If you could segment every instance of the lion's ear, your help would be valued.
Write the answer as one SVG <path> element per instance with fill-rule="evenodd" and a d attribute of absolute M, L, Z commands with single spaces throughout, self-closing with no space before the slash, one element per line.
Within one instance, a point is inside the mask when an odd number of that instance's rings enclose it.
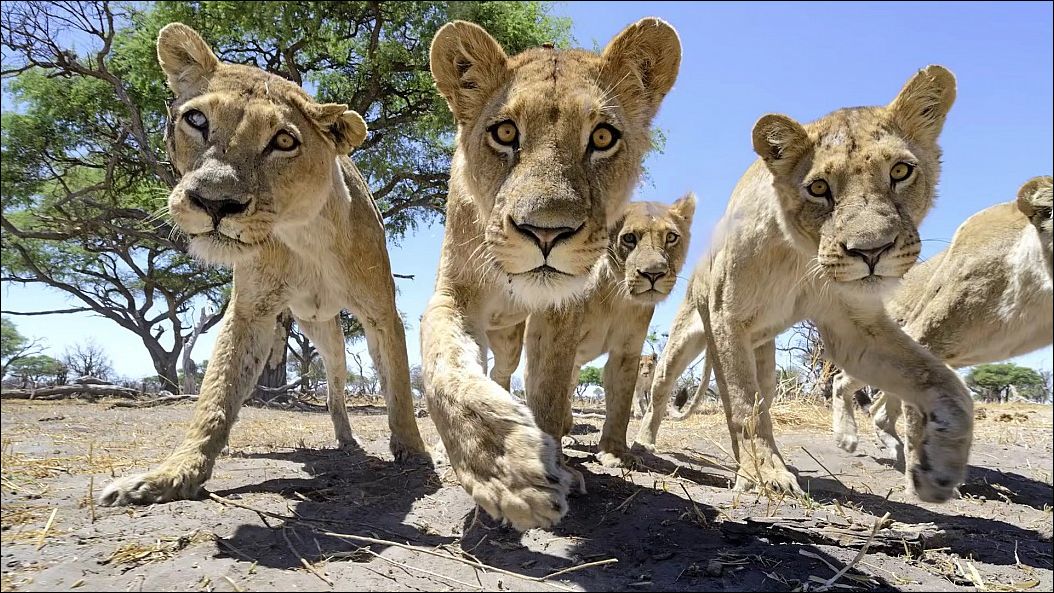
<path fill-rule="evenodd" d="M 221 63 L 208 45 L 195 30 L 181 23 L 170 23 L 159 31 L 157 43 L 157 52 L 159 63 L 166 76 L 168 86 L 178 96 L 196 94 L 203 91 L 211 77 Z"/>
<path fill-rule="evenodd" d="M 478 25 L 465 21 L 454 21 L 441 27 L 432 40 L 430 51 L 430 69 L 438 90 L 446 100 L 458 123 L 465 124 L 475 119 L 496 89 L 504 84 L 509 74 L 506 53 L 500 45 L 488 32 Z"/>
<path fill-rule="evenodd" d="M 678 75 L 681 56 L 681 45 L 677 32 L 668 22 L 650 16 L 630 25 L 609 42 L 602 53 L 603 63 L 602 72 L 606 82 L 618 95 L 625 104 L 633 106 L 649 121 L 654 117 L 664 97 L 672 88 Z"/>
<path fill-rule="evenodd" d="M 945 122 L 946 117 L 956 98 L 956 79 L 950 71 L 940 65 L 931 65 L 921 70 L 907 82 L 899 94 L 888 106 L 894 121 L 904 134 L 917 142 L 928 144 L 936 142 Z"/>
<path fill-rule="evenodd" d="M 1036 213 L 1039 208 L 1051 208 L 1052 204 L 1052 185 L 1054 185 L 1054 179 L 1050 176 L 1039 176 L 1029 180 L 1018 190 L 1016 202 L 1018 209 L 1027 217 L 1032 218 Z"/>
<path fill-rule="evenodd" d="M 754 126 L 752 133 L 752 141 L 755 152 L 761 157 L 771 172 L 776 175 L 789 174 L 797 164 L 799 160 L 809 149 L 811 145 L 807 132 L 799 123 L 787 116 L 776 114 L 768 114 L 759 119 Z"/>
<path fill-rule="evenodd" d="M 689 192 L 684 196 L 675 201 L 671 207 L 671 212 L 683 219 L 690 225 L 692 221 L 696 207 L 696 198 L 694 192 Z"/>
<path fill-rule="evenodd" d="M 336 150 L 339 154 L 348 154 L 363 143 L 367 135 L 368 129 L 364 120 L 358 112 L 351 110 L 344 104 L 324 104 L 310 106 L 308 110 L 310 116 L 323 132 L 327 134 L 334 143 Z"/>

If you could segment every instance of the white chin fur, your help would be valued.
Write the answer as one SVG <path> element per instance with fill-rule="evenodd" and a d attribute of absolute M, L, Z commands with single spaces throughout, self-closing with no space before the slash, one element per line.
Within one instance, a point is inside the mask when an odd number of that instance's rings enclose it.
<path fill-rule="evenodd" d="M 881 277 L 868 277 L 845 282 L 840 282 L 836 283 L 842 290 L 853 295 L 870 298 L 876 298 L 880 299 L 884 302 L 891 298 L 900 284 L 903 278 L 897 277 L 879 276 Z"/>
<path fill-rule="evenodd" d="M 189 244 L 189 253 L 194 257 L 206 263 L 226 267 L 231 267 L 248 256 L 253 249 L 246 247 L 240 247 L 231 243 L 225 243 L 209 237 L 191 237 Z"/>
<path fill-rule="evenodd" d="M 563 306 L 583 297 L 590 285 L 591 275 L 573 276 L 560 276 L 544 277 L 533 274 L 520 274 L 512 276 L 508 276 L 507 287 L 508 294 L 514 301 L 530 310 L 538 310 Z"/>

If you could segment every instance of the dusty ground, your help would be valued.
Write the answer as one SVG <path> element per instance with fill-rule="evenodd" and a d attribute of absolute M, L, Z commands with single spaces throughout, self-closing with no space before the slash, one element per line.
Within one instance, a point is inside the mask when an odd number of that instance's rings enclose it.
<path fill-rule="evenodd" d="M 942 531 L 921 545 L 875 545 L 833 588 L 837 590 L 1052 590 L 1052 414 L 1048 406 L 988 406 L 979 422 L 969 478 L 962 499 L 938 506 L 905 499 L 900 475 L 883 459 L 875 459 L 869 428 L 862 429 L 861 450 L 852 456 L 835 448 L 827 430 L 829 415 L 824 408 L 799 405 L 774 409 L 782 451 L 811 495 L 802 499 L 733 494 L 727 487 L 728 439 L 721 415 L 711 412 L 683 422 L 668 422 L 660 436 L 660 455 L 646 458 L 647 470 L 610 471 L 591 461 L 602 419 L 589 415 L 578 418 L 569 454 L 585 475 L 590 494 L 572 499 L 570 513 L 556 529 L 516 533 L 474 513 L 474 506 L 447 469 L 394 465 L 387 450 L 386 422 L 380 407 L 356 406 L 351 420 L 366 448 L 353 454 L 333 450 L 327 414 L 246 408 L 208 488 L 233 503 L 203 500 L 127 509 L 98 508 L 90 501 L 111 478 L 150 468 L 176 444 L 192 412 L 189 404 L 141 410 L 111 409 L 104 403 L 3 402 L 2 409 L 2 590 L 525 590 L 817 590 L 858 554 L 815 529 L 808 533 L 739 522 L 745 518 L 781 517 L 781 526 L 797 520 L 820 527 L 858 528 L 866 536 L 877 518 L 888 512 L 893 521 L 911 525 L 932 523 Z M 508 572 L 475 568 L 452 558 L 472 559 Z M 586 563 L 598 563 L 542 581 L 540 577 Z M 324 532 L 384 540 L 373 544 L 328 535 Z M 418 419 L 428 441 L 436 439 L 431 421 Z"/>

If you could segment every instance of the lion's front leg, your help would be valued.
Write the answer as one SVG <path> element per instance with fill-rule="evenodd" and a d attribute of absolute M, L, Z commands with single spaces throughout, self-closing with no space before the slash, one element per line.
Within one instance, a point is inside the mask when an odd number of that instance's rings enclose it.
<path fill-rule="evenodd" d="M 108 505 L 147 504 L 194 498 L 200 495 L 202 485 L 209 479 L 216 458 L 225 445 L 242 403 L 251 394 L 270 350 L 275 321 L 278 310 L 277 302 L 252 302 L 248 295 L 240 295 L 236 289 L 226 314 L 203 381 L 192 423 L 181 445 L 158 468 L 146 473 L 120 478 L 107 486 L 100 497 L 100 504 Z"/>
<path fill-rule="evenodd" d="M 858 430 L 854 412 L 855 404 L 855 392 L 864 386 L 843 370 L 836 375 L 833 382 L 832 395 L 832 426 L 835 437 L 836 444 L 844 450 L 851 453 L 856 450 L 858 443 Z"/>
<path fill-rule="evenodd" d="M 973 427 L 973 403 L 968 390 L 958 375 L 912 339 L 881 310 L 867 317 L 856 310 L 852 319 L 847 317 L 837 324 L 827 322 L 820 324 L 821 333 L 831 358 L 854 376 L 902 400 L 904 404 L 916 408 L 919 413 L 909 425 L 909 441 L 912 450 L 907 471 L 908 485 L 920 499 L 929 502 L 943 502 L 952 497 L 956 487 L 965 480 Z"/>
<path fill-rule="evenodd" d="M 540 429 L 553 438 L 559 451 L 562 437 L 570 433 L 573 423 L 572 404 L 568 387 L 577 383 L 575 357 L 584 312 L 580 305 L 569 305 L 558 310 L 550 310 L 534 313 L 528 318 L 524 343 L 527 354 L 527 403 Z M 585 493 L 584 478 L 575 470 L 566 468 L 574 475 L 578 492 Z"/>
<path fill-rule="evenodd" d="M 897 422 L 902 413 L 902 404 L 898 398 L 889 396 L 886 392 L 880 390 L 870 409 L 873 424 L 878 442 L 888 456 L 894 459 L 898 468 L 903 469 L 905 462 L 904 444 L 898 435 L 896 428 Z"/>
<path fill-rule="evenodd" d="M 484 374 L 480 359 L 480 348 L 466 325 L 467 305 L 440 287 L 432 298 L 422 320 L 423 371 L 428 408 L 441 438 L 451 465 L 466 491 L 495 519 L 506 521 L 518 530 L 555 525 L 567 511 L 567 498 L 573 475 L 561 465 L 558 441 L 540 430 L 530 411 Z M 559 393 L 566 395 L 564 384 Z"/>
<path fill-rule="evenodd" d="M 739 465 L 734 490 L 747 491 L 758 487 L 794 493 L 801 493 L 796 476 L 789 471 L 775 443 L 770 411 L 771 403 L 775 393 L 775 343 L 770 341 L 754 350 L 748 340 L 749 330 L 715 315 L 709 334 L 708 356 L 715 362 L 713 368 L 725 411 L 734 453 Z"/>
<path fill-rule="evenodd" d="M 381 388 L 385 395 L 390 429 L 390 449 L 397 462 L 428 458 L 428 452 L 417 426 L 410 386 L 404 326 L 395 311 L 393 302 L 390 313 L 362 317 L 369 351 L 380 378 Z"/>
<path fill-rule="evenodd" d="M 346 449 L 359 447 L 353 435 L 346 407 L 345 388 L 347 377 L 347 369 L 344 338 L 339 316 L 327 321 L 319 322 L 297 319 L 298 327 L 316 347 L 322 358 L 325 367 L 327 386 L 327 405 L 331 418 L 339 447 Z"/>
<path fill-rule="evenodd" d="M 490 350 L 493 354 L 493 365 L 490 371 L 490 377 L 504 389 L 511 392 L 511 378 L 520 362 L 526 321 L 505 328 L 486 331 Z"/>
<path fill-rule="evenodd" d="M 638 457 L 630 452 L 627 446 L 627 430 L 633 402 L 634 391 L 640 357 L 639 353 L 614 351 L 610 353 L 604 369 L 604 383 L 606 414 L 597 457 L 601 464 L 607 467 L 635 466 L 639 461 Z"/>

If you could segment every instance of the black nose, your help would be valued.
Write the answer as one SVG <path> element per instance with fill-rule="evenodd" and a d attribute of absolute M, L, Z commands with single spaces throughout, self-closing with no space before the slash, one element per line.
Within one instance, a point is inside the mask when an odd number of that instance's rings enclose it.
<path fill-rule="evenodd" d="M 878 247 L 865 249 L 855 248 L 850 248 L 844 245 L 843 246 L 848 254 L 862 259 L 867 266 L 872 274 L 873 274 L 881 256 L 891 249 L 895 244 L 895 240 Z"/>
<path fill-rule="evenodd" d="M 195 206 L 203 210 L 211 217 L 214 227 L 218 225 L 221 219 L 227 216 L 244 212 L 248 207 L 248 202 L 243 203 L 232 199 L 222 198 L 214 200 L 205 198 L 201 193 L 192 190 L 186 192 L 187 199 Z"/>
<path fill-rule="evenodd" d="M 638 269 L 637 272 L 640 276 L 647 278 L 650 282 L 653 287 L 657 281 L 666 275 L 666 271 L 652 272 L 642 271 Z"/>
<path fill-rule="evenodd" d="M 527 224 L 518 224 L 510 219 L 514 227 L 519 231 L 534 240 L 546 259 L 559 241 L 569 238 L 578 232 L 582 228 L 582 224 L 578 228 L 564 227 L 543 227 Z"/>

